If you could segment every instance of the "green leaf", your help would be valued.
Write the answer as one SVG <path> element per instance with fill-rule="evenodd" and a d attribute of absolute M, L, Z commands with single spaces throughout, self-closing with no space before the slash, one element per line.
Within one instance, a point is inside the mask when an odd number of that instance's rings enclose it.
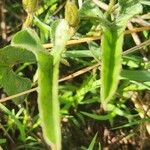
<path fill-rule="evenodd" d="M 34 23 L 40 30 L 41 35 L 40 33 L 40 35 L 45 37 L 46 40 L 48 40 L 50 32 L 50 26 L 49 26 L 43 22 L 38 18 L 35 16 L 34 17 Z"/>
<path fill-rule="evenodd" d="M 35 63 L 36 61 L 35 56 L 30 52 L 20 48 L 17 48 L 12 46 L 8 46 L 2 49 L 0 49 L 0 65 L 9 66 L 7 67 L 12 66 L 16 64 L 29 62 L 27 63 Z"/>
<path fill-rule="evenodd" d="M 112 120 L 115 114 L 113 113 L 105 115 L 101 115 L 93 114 L 85 112 L 81 112 L 82 114 L 96 120 Z"/>
<path fill-rule="evenodd" d="M 38 53 L 46 51 L 43 47 L 38 36 L 35 31 L 29 28 L 27 28 L 15 34 L 12 39 L 11 44 L 13 46 L 25 49 L 30 51 L 34 53 L 36 56 L 37 58 Z"/>
<path fill-rule="evenodd" d="M 89 19 L 93 20 L 94 25 L 95 23 L 98 24 L 96 23 L 103 25 L 103 26 L 107 26 L 111 25 L 109 21 L 104 18 L 104 15 L 97 5 L 92 1 L 90 0 L 86 0 L 83 4 L 80 10 L 79 9 L 79 14 L 81 19 L 89 20 Z"/>
<path fill-rule="evenodd" d="M 26 62 L 31 63 L 35 62 L 35 58 L 33 54 L 30 52 L 24 50 L 24 49 L 17 48 L 10 46 L 8 46 L 0 50 L 0 87 L 4 89 L 4 90 L 9 96 L 20 93 L 21 92 L 28 90 L 31 88 L 31 81 L 28 79 L 20 76 L 16 74 L 15 73 L 12 69 L 13 66 L 17 64 L 24 63 Z M 16 104 L 20 103 L 24 100 L 25 96 L 26 95 L 19 97 L 18 97 L 14 99 L 14 101 Z"/>
<path fill-rule="evenodd" d="M 129 127 L 140 124 L 147 122 L 150 122 L 150 117 L 146 118 L 145 118 L 138 120 L 133 121 L 123 125 L 122 125 L 111 129 L 113 130 L 125 128 Z"/>
<path fill-rule="evenodd" d="M 39 26 L 40 30 L 42 30 L 46 35 L 49 34 L 51 28 L 49 27 L 51 26 L 49 26 L 40 20 L 38 17 L 34 16 L 34 23 L 38 28 Z"/>
<path fill-rule="evenodd" d="M 132 68 L 138 68 L 143 61 L 144 60 L 140 57 L 133 55 L 126 55 L 128 56 L 123 56 L 123 65 L 126 65 Z"/>
<path fill-rule="evenodd" d="M 127 23 L 129 19 L 133 17 L 133 16 L 138 14 L 142 12 L 143 9 L 141 4 L 140 1 L 141 0 L 127 0 L 129 1 L 125 0 L 119 0 L 119 8 L 120 10 L 118 16 L 116 20 L 117 26 L 122 28 L 122 26 L 123 28 L 124 26 L 123 31 L 124 29 L 125 28 Z"/>
<path fill-rule="evenodd" d="M 19 118 L 15 118 L 17 117 L 10 111 L 9 112 L 9 108 L 8 110 L 4 105 L 0 103 L 0 109 L 3 111 L 13 119 L 18 127 L 20 132 L 20 136 L 22 141 L 25 142 L 26 138 L 26 135 L 24 125 L 17 119 Z"/>
<path fill-rule="evenodd" d="M 69 51 L 66 51 L 63 55 L 63 57 L 71 58 L 75 58 L 86 57 L 93 57 L 93 55 L 90 50 L 73 50 Z"/>
<path fill-rule="evenodd" d="M 76 100 L 79 104 L 82 103 L 83 100 L 85 96 L 88 92 L 91 92 L 98 88 L 99 88 L 100 84 L 100 80 L 96 80 L 95 76 L 92 75 L 90 76 L 84 80 L 83 85 L 82 83 L 81 87 L 78 88 L 76 94 L 75 98 Z"/>
<path fill-rule="evenodd" d="M 150 90 L 150 82 L 144 82 L 142 83 L 138 81 L 137 82 L 135 81 L 129 81 L 131 82 L 128 86 L 124 87 L 123 91 L 137 91 L 146 90 Z"/>
<path fill-rule="evenodd" d="M 96 143 L 97 133 L 96 133 L 91 142 L 87 150 L 93 150 L 94 148 L 94 144 Z"/>
<path fill-rule="evenodd" d="M 99 8 L 95 3 L 90 0 L 86 0 L 83 4 L 82 7 L 79 12 L 81 17 L 101 17 L 99 18 L 103 17 L 103 14 Z"/>
<path fill-rule="evenodd" d="M 19 76 L 14 73 L 9 67 L 4 67 L 6 68 L 2 68 L 3 72 L 3 75 L 1 75 L 1 73 L 0 72 L 0 76 L 2 76 L 2 78 L 0 79 L 0 83 L 1 87 L 3 87 L 5 92 L 9 95 L 9 96 L 14 95 L 19 93 L 30 89 L 31 87 L 31 81 L 29 79 L 22 77 Z M 14 98 L 14 102 L 17 104 L 23 102 L 23 101 L 25 97 L 25 95 L 20 97 Z M 0 66 L 0 70 L 1 72 L 1 67 Z"/>
<path fill-rule="evenodd" d="M 7 142 L 7 140 L 5 139 L 0 139 L 0 144 L 3 144 Z"/>
<path fill-rule="evenodd" d="M 59 0 L 44 0 L 44 3 L 46 3 L 46 5 L 50 6 L 57 2 Z"/>
<path fill-rule="evenodd" d="M 150 72 L 146 70 L 124 70 L 121 72 L 121 76 L 125 79 L 136 81 L 141 82 L 145 82 L 150 81 Z"/>
<path fill-rule="evenodd" d="M 42 124 L 42 128 L 44 137 L 47 143 L 52 146 L 52 147 L 57 145 L 57 140 L 58 140 L 60 144 L 60 140 L 59 123 L 59 117 L 58 112 L 59 108 L 58 103 L 54 100 L 52 99 L 53 85 L 52 80 L 53 82 L 53 57 L 48 53 L 46 53 L 46 51 L 42 46 L 36 33 L 31 29 L 27 28 L 27 29 L 21 31 L 14 35 L 14 37 L 12 39 L 12 45 L 23 48 L 34 53 L 36 57 L 38 64 L 38 82 L 39 88 L 38 93 L 39 91 L 38 97 L 38 101 L 39 113 Z M 57 115 L 56 117 L 54 113 L 58 114 Z M 57 108 L 55 108 L 55 105 L 57 105 Z M 56 131 L 57 127 L 59 129 Z"/>
<path fill-rule="evenodd" d="M 97 46 L 99 45 L 94 42 L 90 42 L 88 45 L 91 52 L 96 61 L 100 62 L 100 53 L 101 51 L 99 46 Z"/>
<path fill-rule="evenodd" d="M 150 1 L 148 0 L 142 0 L 141 3 L 141 4 L 145 5 L 150 6 Z"/>

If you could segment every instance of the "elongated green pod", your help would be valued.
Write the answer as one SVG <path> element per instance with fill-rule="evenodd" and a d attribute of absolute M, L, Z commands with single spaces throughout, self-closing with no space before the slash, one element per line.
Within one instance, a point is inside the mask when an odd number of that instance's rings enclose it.
<path fill-rule="evenodd" d="M 36 57 L 38 65 L 38 83 L 39 87 L 38 92 L 38 101 L 39 113 L 42 125 L 43 134 L 46 141 L 51 147 L 60 147 L 61 143 L 61 133 L 60 128 L 59 109 L 59 104 L 57 99 L 53 100 L 52 98 L 53 88 L 53 56 L 46 52 L 46 51 L 42 46 L 38 37 L 34 31 L 28 28 L 19 32 L 13 37 L 11 45 L 19 47 L 24 48 L 34 53 Z"/>
<path fill-rule="evenodd" d="M 121 65 L 122 63 L 121 58 L 123 42 L 123 33 L 127 24 L 128 20 L 135 15 L 141 12 L 142 11 L 142 7 L 140 3 L 140 0 L 128 0 L 130 1 L 123 0 L 119 0 L 120 10 L 119 14 L 115 20 L 113 21 L 111 21 L 111 27 L 110 25 L 106 26 L 103 25 L 103 34 L 101 42 L 102 54 L 102 60 L 101 77 L 102 81 L 101 88 L 101 101 L 102 105 L 105 110 L 109 110 L 109 105 L 107 105 L 110 101 L 114 95 L 115 92 L 118 86 L 119 78 L 120 80 Z"/>
<path fill-rule="evenodd" d="M 46 141 L 51 147 L 54 150 L 60 150 L 61 146 L 61 135 L 60 120 L 59 107 L 59 103 L 57 97 L 54 97 L 53 94 L 58 92 L 56 88 L 56 92 L 54 88 L 55 87 L 54 83 L 53 79 L 54 81 L 53 75 L 54 77 L 53 70 L 53 60 L 51 55 L 47 55 L 43 53 L 39 53 L 37 56 L 38 66 L 38 77 L 39 75 L 38 82 L 38 87 L 39 85 L 38 94 L 38 100 L 39 114 L 41 119 L 41 123 L 43 131 L 43 134 Z"/>
<path fill-rule="evenodd" d="M 121 57 L 122 51 L 123 37 L 123 33 L 121 33 L 119 34 L 115 28 L 114 26 L 114 29 L 112 28 L 104 30 L 104 33 L 102 37 L 102 41 L 101 45 L 102 51 L 102 58 L 101 77 L 102 82 L 101 91 L 101 101 L 104 109 L 106 110 L 107 108 L 107 104 L 114 94 L 117 88 L 118 83 L 119 81 L 119 77 L 121 69 L 121 61 L 122 63 Z"/>
<path fill-rule="evenodd" d="M 11 44 L 14 46 L 20 47 L 28 50 L 33 52 L 35 55 L 37 60 L 38 66 L 38 83 L 39 87 L 38 92 L 38 101 L 39 113 L 41 121 L 42 129 L 44 137 L 46 141 L 51 147 L 54 150 L 61 150 L 61 137 L 60 116 L 59 110 L 58 91 L 58 82 L 59 64 L 61 57 L 61 55 L 65 48 L 66 43 L 68 39 L 69 31 L 69 27 L 68 23 L 64 20 L 60 20 L 55 27 L 53 34 L 54 38 L 58 40 L 55 40 L 55 47 L 53 51 L 53 57 L 51 54 L 47 53 L 40 43 L 40 41 L 38 37 L 34 31 L 28 28 L 17 33 L 13 38 Z"/>

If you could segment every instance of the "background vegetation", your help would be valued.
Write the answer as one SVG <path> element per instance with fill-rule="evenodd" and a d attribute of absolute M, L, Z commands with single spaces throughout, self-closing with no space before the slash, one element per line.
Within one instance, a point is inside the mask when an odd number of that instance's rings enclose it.
<path fill-rule="evenodd" d="M 63 55 L 60 66 L 59 85 L 59 94 L 61 118 L 62 140 L 62 145 L 64 150 L 81 149 L 95 150 L 100 149 L 106 149 L 115 150 L 120 149 L 124 150 L 133 149 L 150 149 L 149 139 L 150 129 L 150 108 L 149 104 L 150 96 L 150 75 L 149 71 L 150 65 L 150 58 L 149 49 L 150 42 L 149 38 L 150 20 L 150 2 L 147 0 L 141 0 L 143 8 L 143 12 L 131 19 L 128 23 L 126 28 L 123 49 L 121 78 L 115 95 L 111 96 L 112 105 L 109 111 L 105 111 L 101 105 L 100 98 L 100 79 L 101 61 L 100 54 L 101 50 L 100 46 L 102 33 L 101 26 L 95 17 L 101 13 L 107 13 L 109 1 L 105 0 L 77 0 L 76 3 L 80 10 L 81 19 L 77 31 L 67 45 L 67 50 Z M 7 150 L 19 150 L 17 149 L 28 150 L 37 149 L 42 150 L 49 149 L 43 137 L 40 125 L 39 115 L 37 103 L 37 78 L 36 74 L 37 64 L 34 56 L 29 52 L 22 51 L 22 53 L 16 50 L 10 49 L 6 47 L 11 41 L 13 35 L 20 31 L 27 15 L 20 0 L 2 0 L 0 3 L 0 23 L 1 27 L 0 34 L 0 98 L 0 148 Z M 64 8 L 66 1 L 60 0 L 44 0 L 39 2 L 31 27 L 36 31 L 44 47 L 51 52 L 52 44 L 50 36 L 50 30 L 51 26 L 54 21 L 64 17 Z M 112 18 L 115 17 L 115 6 L 110 13 Z"/>

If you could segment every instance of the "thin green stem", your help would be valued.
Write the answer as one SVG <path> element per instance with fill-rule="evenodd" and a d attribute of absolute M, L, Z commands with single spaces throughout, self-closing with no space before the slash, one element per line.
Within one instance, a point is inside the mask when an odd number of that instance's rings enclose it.
<path fill-rule="evenodd" d="M 23 27 L 22 28 L 24 29 L 30 27 L 32 23 L 33 19 L 33 14 L 28 13 L 27 17 L 24 23 L 23 22 Z"/>

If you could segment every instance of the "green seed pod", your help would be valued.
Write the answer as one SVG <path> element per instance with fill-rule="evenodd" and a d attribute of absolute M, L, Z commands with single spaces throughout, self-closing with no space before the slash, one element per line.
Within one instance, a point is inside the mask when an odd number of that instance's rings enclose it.
<path fill-rule="evenodd" d="M 79 23 L 80 19 L 79 18 L 79 12 L 77 7 L 75 3 L 69 0 L 67 0 L 67 2 L 65 6 L 65 18 L 68 22 L 71 27 L 77 27 Z"/>
<path fill-rule="evenodd" d="M 34 13 L 36 10 L 38 2 L 38 0 L 22 0 L 22 3 L 24 8 L 27 12 L 28 13 Z"/>

